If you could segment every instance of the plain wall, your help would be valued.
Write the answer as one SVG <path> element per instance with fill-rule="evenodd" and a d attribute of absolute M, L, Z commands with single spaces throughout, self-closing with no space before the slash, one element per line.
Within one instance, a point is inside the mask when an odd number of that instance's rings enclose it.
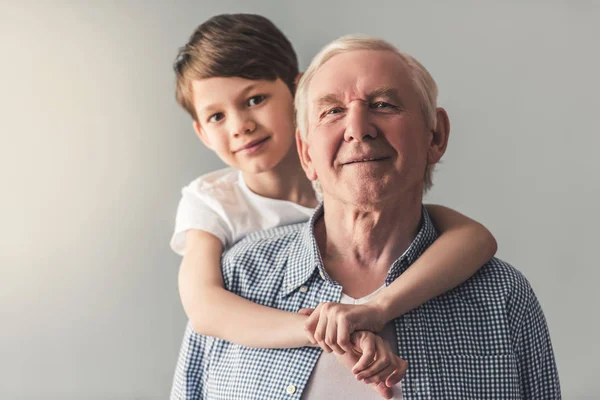
<path fill-rule="evenodd" d="M 599 53 L 600 2 L 590 1 L 456 1 L 452 2 L 402 1 L 216 1 L 28 2 L 6 1 L 0 2 L 0 180 L 2 187 L 0 199 L 0 322 L 0 399 L 167 399 L 186 319 L 177 295 L 177 268 L 180 260 L 168 247 L 181 187 L 199 175 L 222 166 L 221 162 L 195 138 L 189 117 L 175 104 L 172 64 L 177 51 L 197 25 L 214 14 L 228 12 L 256 12 L 271 18 L 293 41 L 304 69 L 322 45 L 344 34 L 361 32 L 386 38 L 421 61 L 432 72 L 440 87 L 440 104 L 448 109 L 452 127 L 449 149 L 434 178 L 435 186 L 426 201 L 448 205 L 484 223 L 499 239 L 499 256 L 521 270 L 528 277 L 545 311 L 555 351 L 565 399 L 600 399 L 597 299 L 599 274 L 596 259 L 600 188 L 597 155 L 600 148 Z"/>

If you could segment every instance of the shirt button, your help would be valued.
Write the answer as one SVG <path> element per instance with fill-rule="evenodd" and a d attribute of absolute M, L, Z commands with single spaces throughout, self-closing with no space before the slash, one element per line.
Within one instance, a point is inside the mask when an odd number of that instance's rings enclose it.
<path fill-rule="evenodd" d="M 293 385 L 289 385 L 286 390 L 287 393 L 291 395 L 293 395 L 296 391 L 296 387 Z"/>
<path fill-rule="evenodd" d="M 304 285 L 300 287 L 299 290 L 302 293 L 306 293 L 308 291 L 308 287 Z"/>

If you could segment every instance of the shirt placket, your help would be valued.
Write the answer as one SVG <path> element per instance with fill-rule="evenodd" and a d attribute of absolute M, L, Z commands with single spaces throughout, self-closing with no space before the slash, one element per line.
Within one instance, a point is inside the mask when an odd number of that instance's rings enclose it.
<path fill-rule="evenodd" d="M 428 351 L 424 328 L 422 321 L 422 313 L 419 307 L 394 320 L 396 329 L 398 350 L 399 356 L 409 362 L 407 373 L 402 381 L 403 400 L 427 400 L 431 399 L 431 382 L 430 369 L 428 363 Z M 401 271 L 409 267 L 407 259 L 402 259 L 399 264 L 393 267 L 393 271 L 388 279 L 387 285 L 397 278 Z"/>

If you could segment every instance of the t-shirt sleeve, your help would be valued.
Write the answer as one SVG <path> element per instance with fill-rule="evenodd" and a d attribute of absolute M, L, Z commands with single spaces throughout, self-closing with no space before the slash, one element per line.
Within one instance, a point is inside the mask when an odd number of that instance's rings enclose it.
<path fill-rule="evenodd" d="M 182 256 L 185 252 L 186 240 L 186 232 L 190 229 L 195 229 L 204 231 L 212 234 L 220 240 L 225 248 L 232 242 L 232 234 L 231 229 L 221 215 L 217 200 L 213 198 L 207 193 L 198 193 L 186 188 L 182 189 L 182 197 L 179 203 L 176 217 L 175 228 L 170 244 L 173 251 Z"/>

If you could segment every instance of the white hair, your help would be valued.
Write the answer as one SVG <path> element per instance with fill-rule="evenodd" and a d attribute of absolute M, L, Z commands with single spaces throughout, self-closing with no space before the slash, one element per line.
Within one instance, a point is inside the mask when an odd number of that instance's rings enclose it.
<path fill-rule="evenodd" d="M 299 80 L 295 96 L 296 121 L 302 140 L 306 141 L 308 134 L 308 91 L 312 80 L 315 74 L 325 63 L 336 55 L 348 52 L 362 50 L 372 50 L 389 51 L 398 55 L 405 64 L 409 72 L 411 80 L 418 96 L 424 118 L 431 129 L 435 128 L 438 91 L 436 82 L 424 66 L 411 56 L 402 52 L 395 46 L 381 39 L 363 35 L 346 35 L 326 45 L 314 58 L 306 71 Z M 424 189 L 425 193 L 432 185 L 432 179 L 433 165 L 427 167 L 424 178 Z M 322 193 L 320 186 L 316 180 L 313 185 L 318 193 Z"/>

